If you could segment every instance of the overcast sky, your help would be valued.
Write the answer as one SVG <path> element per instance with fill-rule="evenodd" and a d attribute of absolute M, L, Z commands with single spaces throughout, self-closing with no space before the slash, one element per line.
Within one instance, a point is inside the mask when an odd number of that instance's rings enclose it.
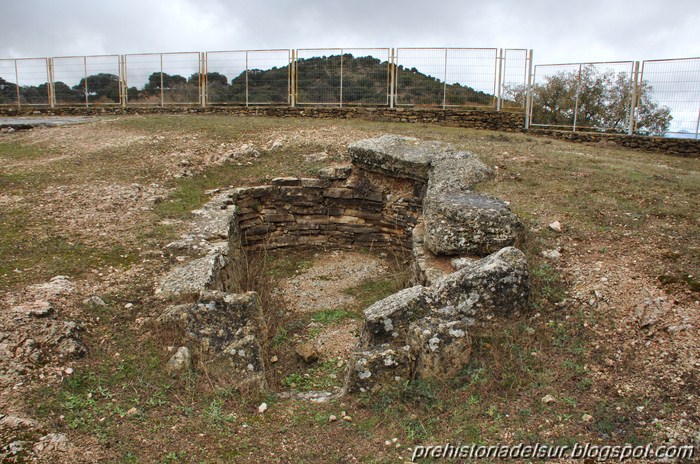
<path fill-rule="evenodd" d="M 609 60 L 632 60 L 700 56 L 700 6 L 697 1 L 644 1 L 487 0 L 399 1 L 373 0 L 298 0 L 292 1 L 236 0 L 0 0 L 0 58 L 150 52 L 319 47 L 486 47 L 534 49 L 535 64 Z"/>

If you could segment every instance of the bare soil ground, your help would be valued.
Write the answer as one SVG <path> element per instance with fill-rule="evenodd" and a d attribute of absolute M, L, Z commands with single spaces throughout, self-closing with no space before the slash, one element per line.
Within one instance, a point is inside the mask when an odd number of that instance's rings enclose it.
<path fill-rule="evenodd" d="M 0 134 L 0 455 L 4 461 L 79 462 L 395 462 L 410 459 L 410 448 L 419 444 L 540 442 L 551 444 L 700 444 L 700 214 L 697 210 L 700 187 L 700 160 L 624 150 L 610 146 L 573 144 L 522 135 L 407 124 L 182 115 L 106 118 L 81 125 Z M 473 363 L 449 385 L 413 381 L 393 390 L 316 404 L 266 395 L 251 397 L 227 387 L 200 371 L 173 380 L 162 369 L 169 353 L 151 324 L 164 305 L 152 297 L 156 278 L 177 261 L 162 248 L 184 231 L 189 212 L 206 201 L 210 189 L 256 184 L 283 175 L 313 175 L 320 167 L 347 161 L 347 143 L 388 132 L 451 142 L 475 153 L 498 170 L 495 180 L 479 187 L 506 200 L 527 224 L 528 234 L 520 245 L 528 255 L 533 289 L 531 312 L 493 331 L 474 334 Z M 296 334 L 328 349 L 319 363 L 298 371 L 280 356 L 279 389 L 332 388 L 343 367 L 336 362 L 354 331 L 357 311 L 390 291 L 392 260 L 365 254 L 335 256 L 327 253 L 274 256 L 270 269 L 292 314 L 303 314 L 303 326 L 284 316 L 270 343 L 289 348 Z M 75 322 L 88 354 L 77 358 L 66 347 L 68 323 Z M 564 225 L 560 233 L 547 227 L 555 219 Z M 544 258 L 542 251 L 559 250 L 558 259 Z M 328 421 L 344 412 L 353 420 Z M 262 415 L 256 411 L 264 400 L 270 408 Z M 353 280 L 353 270 L 371 278 Z"/>

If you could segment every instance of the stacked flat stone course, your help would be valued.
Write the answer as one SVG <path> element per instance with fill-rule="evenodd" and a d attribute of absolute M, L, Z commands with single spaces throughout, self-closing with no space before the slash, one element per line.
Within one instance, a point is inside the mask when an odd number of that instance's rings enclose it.
<path fill-rule="evenodd" d="M 298 246 L 318 246 L 410 249 L 410 235 L 420 213 L 421 183 L 409 180 L 404 180 L 399 191 L 391 191 L 396 185 L 389 186 L 389 179 L 347 166 L 322 169 L 318 178 L 274 178 L 270 185 L 237 189 L 231 194 L 237 207 L 238 223 L 241 233 L 243 249 L 250 251 Z"/>

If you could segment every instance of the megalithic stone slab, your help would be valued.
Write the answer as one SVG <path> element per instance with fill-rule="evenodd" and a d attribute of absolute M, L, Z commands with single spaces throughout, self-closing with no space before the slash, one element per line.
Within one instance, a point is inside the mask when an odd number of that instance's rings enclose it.
<path fill-rule="evenodd" d="M 523 229 L 522 223 L 503 201 L 491 196 L 472 192 L 436 193 L 429 192 L 424 204 L 424 214 L 425 230 L 424 243 L 429 250 L 438 255 L 449 255 L 472 254 L 484 256 L 497 251 L 504 247 L 513 245 Z"/>

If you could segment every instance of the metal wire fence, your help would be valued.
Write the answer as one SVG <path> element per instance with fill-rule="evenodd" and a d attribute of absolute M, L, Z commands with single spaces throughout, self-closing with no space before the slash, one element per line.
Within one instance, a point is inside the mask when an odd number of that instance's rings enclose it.
<path fill-rule="evenodd" d="M 295 54 L 295 71 L 294 92 L 296 103 L 312 105 L 369 105 L 376 106 L 389 104 L 390 77 L 390 48 L 359 48 L 347 49 L 339 48 L 337 49 L 298 49 Z"/>
<path fill-rule="evenodd" d="M 523 87 L 527 85 L 531 68 L 532 54 L 526 49 L 505 49 L 503 53 L 502 67 L 500 73 L 499 97 L 500 104 L 499 108 L 511 108 L 525 110 L 525 99 L 523 98 L 518 101 L 515 99 L 510 99 L 505 95 L 504 89 Z"/>
<path fill-rule="evenodd" d="M 53 103 L 58 106 L 97 105 L 115 105 L 120 103 L 119 77 L 120 73 L 120 55 L 105 55 L 103 56 L 88 56 L 56 57 L 50 59 L 51 80 L 53 87 Z"/>
<path fill-rule="evenodd" d="M 304 49 L 246 50 L 32 58 L 0 59 L 0 106 L 82 106 L 105 105 L 140 106 L 192 105 L 345 105 L 434 107 L 472 107 L 526 112 L 526 126 L 578 131 L 599 131 L 698 138 L 700 126 L 700 58 L 555 64 L 533 66 L 532 50 L 484 48 L 335 48 L 331 49 Z"/>
<path fill-rule="evenodd" d="M 555 65 L 537 65 L 533 74 L 532 85 L 528 88 L 515 87 L 506 89 L 519 101 L 524 100 L 523 93 L 529 90 L 530 104 L 528 111 L 530 125 L 576 131 L 598 131 L 633 134 L 693 138 L 697 138 L 700 124 L 700 57 L 687 59 L 649 60 L 640 63 L 631 61 L 559 64 Z"/>
<path fill-rule="evenodd" d="M 396 52 L 396 104 L 418 106 L 463 106 L 467 105 L 478 106 L 494 106 L 496 99 L 498 60 L 498 50 L 494 48 L 488 49 L 444 48 L 398 48 Z"/>
<path fill-rule="evenodd" d="M 627 62 L 600 62 L 565 64 L 535 66 L 531 90 L 531 125 L 575 130 L 604 130 L 626 132 L 630 126 L 634 86 L 634 62 Z"/>
<path fill-rule="evenodd" d="M 689 58 L 685 59 L 651 60 L 643 61 L 640 73 L 638 86 L 635 125 L 635 131 L 640 132 L 656 118 L 663 117 L 663 108 L 667 108 L 671 119 L 665 132 L 683 138 L 699 139 L 700 121 L 700 58 Z"/>
<path fill-rule="evenodd" d="M 122 96 L 126 104 L 137 105 L 158 105 L 162 106 L 174 104 L 196 104 L 200 103 L 201 73 L 201 58 L 199 52 L 178 52 L 174 53 L 135 54 L 124 55 L 124 86 L 127 90 L 126 95 Z"/>

